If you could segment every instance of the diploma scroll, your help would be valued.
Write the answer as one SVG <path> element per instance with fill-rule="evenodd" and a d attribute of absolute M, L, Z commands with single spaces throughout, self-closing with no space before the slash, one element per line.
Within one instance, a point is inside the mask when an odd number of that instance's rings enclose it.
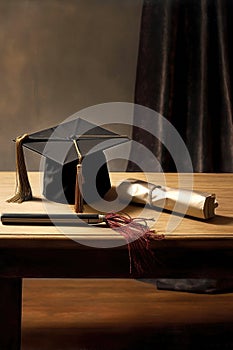
<path fill-rule="evenodd" d="M 156 185 L 139 180 L 133 179 L 127 179 L 120 183 L 116 188 L 118 195 L 122 201 L 128 201 L 131 199 L 132 202 L 140 204 L 146 204 L 153 207 L 157 207 L 187 215 L 202 219 L 208 219 L 215 216 L 215 209 L 218 205 L 215 195 L 203 192 L 200 192 L 183 189 L 179 189 Z"/>

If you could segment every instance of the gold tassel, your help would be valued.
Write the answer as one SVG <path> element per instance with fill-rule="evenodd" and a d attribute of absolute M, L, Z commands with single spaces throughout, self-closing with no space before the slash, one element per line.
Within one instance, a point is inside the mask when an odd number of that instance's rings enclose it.
<path fill-rule="evenodd" d="M 83 180 L 82 177 L 82 164 L 78 164 L 77 167 L 76 179 L 75 196 L 75 205 L 74 209 L 76 213 L 82 213 L 83 211 L 83 197 L 80 188 L 82 185 Z"/>
<path fill-rule="evenodd" d="M 83 158 L 79 148 L 78 144 L 76 140 L 73 140 L 74 145 L 77 153 L 78 158 L 78 162 L 76 176 L 75 196 L 75 202 L 74 209 L 76 213 L 82 213 L 83 211 L 83 197 L 80 188 L 82 188 L 83 181 L 82 172 L 82 160 Z"/>
<path fill-rule="evenodd" d="M 22 203 L 23 201 L 27 201 L 32 199 L 32 193 L 31 188 L 28 177 L 26 167 L 23 150 L 23 144 L 25 140 L 29 137 L 28 134 L 24 134 L 24 135 L 17 137 L 16 142 L 16 191 L 15 195 L 11 198 L 6 201 L 9 202 Z"/>

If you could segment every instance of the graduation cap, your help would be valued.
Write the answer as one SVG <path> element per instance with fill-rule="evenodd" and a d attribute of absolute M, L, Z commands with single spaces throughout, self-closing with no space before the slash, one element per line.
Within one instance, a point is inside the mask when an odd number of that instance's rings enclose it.
<path fill-rule="evenodd" d="M 104 150 L 122 143 L 129 141 L 128 136 L 122 136 L 97 125 L 90 123 L 80 117 L 70 121 L 51 128 L 40 131 L 29 135 L 25 134 L 16 139 L 16 157 L 17 183 L 16 194 L 7 201 L 12 202 L 17 202 L 19 203 L 32 198 L 32 193 L 27 174 L 23 150 L 23 146 L 45 157 L 43 187 L 43 195 L 48 199 L 57 202 L 75 204 L 75 212 L 81 212 L 83 199 L 89 203 L 94 201 L 104 196 L 111 186 Z"/>

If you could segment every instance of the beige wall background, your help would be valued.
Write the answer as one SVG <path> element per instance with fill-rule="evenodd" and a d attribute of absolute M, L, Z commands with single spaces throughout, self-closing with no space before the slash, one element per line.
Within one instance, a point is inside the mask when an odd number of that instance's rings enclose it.
<path fill-rule="evenodd" d="M 14 144 L 11 140 L 22 133 L 35 131 L 55 125 L 79 110 L 100 103 L 120 101 L 125 102 L 133 102 L 134 91 L 142 0 L 0 0 L 0 128 L 1 136 L 0 159 L 0 170 L 15 170 Z M 37 169 L 40 157 L 26 152 L 27 161 L 29 169 Z"/>

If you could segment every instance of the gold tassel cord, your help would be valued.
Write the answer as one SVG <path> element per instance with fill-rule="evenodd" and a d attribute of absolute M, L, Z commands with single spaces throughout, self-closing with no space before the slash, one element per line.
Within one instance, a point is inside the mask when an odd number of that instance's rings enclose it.
<path fill-rule="evenodd" d="M 74 208 L 76 213 L 82 213 L 83 211 L 83 197 L 80 188 L 82 185 L 83 180 L 82 177 L 82 166 L 83 165 L 79 164 L 77 166 L 76 180 L 75 195 L 75 208 Z"/>
<path fill-rule="evenodd" d="M 82 213 L 83 211 L 83 205 L 82 186 L 83 182 L 82 169 L 82 156 L 77 143 L 76 140 L 73 140 L 74 145 L 78 156 L 78 161 L 76 177 L 75 196 L 75 204 L 74 209 L 76 213 Z"/>
<path fill-rule="evenodd" d="M 7 200 L 7 202 L 22 203 L 23 201 L 27 201 L 32 199 L 32 193 L 31 188 L 28 177 L 27 172 L 24 155 L 23 148 L 23 144 L 28 137 L 29 137 L 28 134 L 24 134 L 24 135 L 17 137 L 16 142 L 16 191 L 15 195 L 11 198 Z"/>

